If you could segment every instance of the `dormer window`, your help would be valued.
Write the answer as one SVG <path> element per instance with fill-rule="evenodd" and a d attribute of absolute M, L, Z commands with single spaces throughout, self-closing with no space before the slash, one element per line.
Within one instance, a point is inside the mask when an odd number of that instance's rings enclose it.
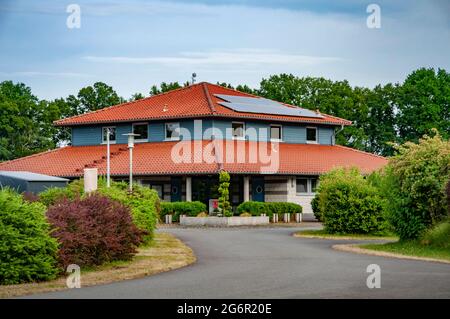
<path fill-rule="evenodd" d="M 166 123 L 165 126 L 165 139 L 168 140 L 178 140 L 180 137 L 180 132 L 179 130 L 180 126 L 178 122 L 174 122 L 172 123 Z"/>
<path fill-rule="evenodd" d="M 148 124 L 146 123 L 135 123 L 131 126 L 133 126 L 133 132 L 134 134 L 138 134 L 140 136 L 136 136 L 135 142 L 141 142 L 148 141 Z"/>
<path fill-rule="evenodd" d="M 107 143 L 107 135 L 109 131 L 109 140 L 111 144 L 116 143 L 116 127 L 114 126 L 111 126 L 107 127 L 103 127 L 102 130 L 102 141 L 103 143 Z"/>
<path fill-rule="evenodd" d="M 232 122 L 232 138 L 235 139 L 244 139 L 244 123 L 242 122 Z"/>
<path fill-rule="evenodd" d="M 282 126 L 280 125 L 270 125 L 270 140 L 273 141 L 278 141 L 278 142 L 282 140 Z"/>
<path fill-rule="evenodd" d="M 315 127 L 307 127 L 306 130 L 306 141 L 307 143 L 316 144 L 318 143 L 317 138 L 317 128 Z"/>

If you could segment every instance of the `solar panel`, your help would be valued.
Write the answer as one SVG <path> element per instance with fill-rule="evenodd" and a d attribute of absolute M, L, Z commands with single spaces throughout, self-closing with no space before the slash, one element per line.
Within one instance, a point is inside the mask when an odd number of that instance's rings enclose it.
<path fill-rule="evenodd" d="M 283 115 L 305 117 L 319 118 L 323 118 L 323 116 L 312 111 L 303 108 L 286 106 L 278 102 L 263 98 L 258 98 L 219 94 L 215 94 L 215 96 L 225 101 L 223 102 L 217 102 L 220 104 L 237 112 L 258 113 L 270 114 L 275 115 Z"/>

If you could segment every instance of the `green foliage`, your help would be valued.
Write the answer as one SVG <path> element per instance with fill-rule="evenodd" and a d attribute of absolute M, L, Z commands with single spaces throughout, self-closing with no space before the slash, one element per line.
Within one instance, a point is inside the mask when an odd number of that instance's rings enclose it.
<path fill-rule="evenodd" d="M 64 199 L 73 199 L 76 197 L 75 196 L 74 192 L 67 187 L 62 188 L 56 187 L 52 187 L 39 194 L 39 201 L 47 207 L 51 206 Z"/>
<path fill-rule="evenodd" d="M 23 200 L 21 196 L 13 191 L 8 189 L 2 189 L 0 192 L 0 284 L 14 284 L 26 282 L 49 280 L 55 278 L 57 273 L 56 260 L 57 249 L 58 247 L 56 240 L 50 237 L 50 231 L 49 226 L 45 218 L 45 206 L 40 203 L 29 203 Z"/>
<path fill-rule="evenodd" d="M 122 98 L 120 98 L 113 88 L 102 82 L 96 82 L 92 86 L 88 86 L 81 89 L 78 93 L 77 97 L 79 102 L 75 114 L 82 114 L 88 112 L 97 110 L 124 102 Z"/>
<path fill-rule="evenodd" d="M 168 214 L 172 214 L 172 221 L 179 221 L 179 215 L 185 215 L 189 216 L 194 217 L 203 212 L 207 212 L 207 208 L 204 203 L 197 201 L 191 202 L 161 202 L 161 218 Z"/>
<path fill-rule="evenodd" d="M 177 82 L 173 82 L 165 83 L 167 82 L 162 82 L 159 87 L 159 89 L 157 85 L 153 85 L 150 90 L 149 94 L 151 95 L 149 96 L 157 95 L 163 93 L 168 92 L 172 90 L 178 89 L 184 87 Z M 189 84 L 190 83 L 185 83 L 184 86 L 188 86 Z"/>
<path fill-rule="evenodd" d="M 383 206 L 384 202 L 381 197 L 377 188 L 372 185 L 355 168 L 350 170 L 342 169 L 336 169 L 320 177 L 320 183 L 318 189 L 318 207 L 325 229 L 329 233 L 336 233 L 363 234 L 380 232 L 386 229 L 386 224 L 383 215 Z"/>
<path fill-rule="evenodd" d="M 319 201 L 319 193 L 316 193 L 315 197 L 311 200 L 311 206 L 315 217 L 318 221 L 322 221 L 322 217 L 320 212 Z"/>
<path fill-rule="evenodd" d="M 221 171 L 219 175 L 219 189 L 218 187 L 219 197 L 218 201 L 219 203 L 219 207 L 221 211 L 224 216 L 229 217 L 233 215 L 232 211 L 231 210 L 231 206 L 229 200 L 230 175 L 225 171 Z"/>
<path fill-rule="evenodd" d="M 246 212 L 242 213 L 238 216 L 243 217 L 252 217 L 252 214 L 248 213 L 249 212 Z"/>
<path fill-rule="evenodd" d="M 445 187 L 450 175 L 450 142 L 443 140 L 436 131 L 434 137 L 424 136 L 418 144 L 407 142 L 398 148 L 398 155 L 390 159 L 389 165 L 386 167 L 383 191 L 386 198 L 388 217 L 396 232 L 402 240 L 419 238 L 422 232 L 432 225 L 447 218 L 448 211 Z"/>
<path fill-rule="evenodd" d="M 286 202 L 266 202 L 248 201 L 240 204 L 237 208 L 238 214 L 248 213 L 254 216 L 260 216 L 261 214 L 265 214 L 271 218 L 274 214 L 278 214 L 280 218 L 284 213 L 293 214 L 302 212 L 302 207 L 298 204 Z"/>
<path fill-rule="evenodd" d="M 450 219 L 437 224 L 426 231 L 424 233 L 422 237 L 421 244 L 428 245 L 436 247 L 440 247 L 450 249 Z"/>

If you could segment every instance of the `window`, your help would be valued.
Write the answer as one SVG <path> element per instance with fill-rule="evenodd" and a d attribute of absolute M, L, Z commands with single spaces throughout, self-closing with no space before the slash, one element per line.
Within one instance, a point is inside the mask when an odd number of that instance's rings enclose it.
<path fill-rule="evenodd" d="M 312 178 L 310 179 L 311 185 L 311 192 L 314 193 L 315 193 L 318 185 L 318 181 L 317 178 Z"/>
<path fill-rule="evenodd" d="M 296 192 L 299 193 L 308 193 L 308 179 L 306 178 L 297 178 L 296 187 Z"/>
<path fill-rule="evenodd" d="M 165 138 L 168 140 L 178 140 L 180 136 L 180 134 L 179 130 L 180 126 L 178 122 L 173 122 L 175 123 L 166 123 L 165 126 L 166 133 Z"/>
<path fill-rule="evenodd" d="M 307 127 L 306 130 L 306 137 L 307 143 L 317 143 L 317 128 L 313 127 Z"/>
<path fill-rule="evenodd" d="M 147 123 L 136 123 L 134 124 L 133 125 L 133 132 L 134 134 L 138 134 L 140 136 L 136 136 L 136 139 L 135 139 L 137 142 L 142 141 L 147 141 L 148 139 L 148 127 Z"/>
<path fill-rule="evenodd" d="M 110 143 L 115 143 L 116 141 L 116 127 L 110 126 L 112 127 L 103 127 L 102 130 L 102 141 L 103 143 L 107 143 L 107 133 L 109 130 L 109 137 Z"/>
<path fill-rule="evenodd" d="M 271 125 L 270 128 L 270 139 L 276 141 L 281 141 L 282 139 L 282 129 L 281 125 Z"/>
<path fill-rule="evenodd" d="M 233 139 L 244 139 L 244 123 L 238 122 L 232 122 L 232 135 Z"/>
<path fill-rule="evenodd" d="M 311 178 L 307 177 L 300 177 L 296 179 L 296 193 L 299 194 L 306 195 L 315 193 L 318 185 L 318 178 L 314 177 Z"/>

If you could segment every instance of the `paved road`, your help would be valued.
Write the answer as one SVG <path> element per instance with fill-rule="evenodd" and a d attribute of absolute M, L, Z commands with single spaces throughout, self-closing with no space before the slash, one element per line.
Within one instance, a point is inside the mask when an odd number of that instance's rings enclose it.
<path fill-rule="evenodd" d="M 149 277 L 100 286 L 90 287 L 40 295 L 34 297 L 81 298 L 417 298 L 450 298 L 450 265 L 428 262 L 403 260 L 341 252 L 331 249 L 331 245 L 339 241 L 295 238 L 289 235 L 297 229 L 289 228 L 259 228 L 257 229 L 167 229 L 192 247 L 198 258 L 197 263 L 181 269 Z M 368 289 L 366 285 L 366 267 L 373 262 L 381 266 L 381 289 Z"/>

